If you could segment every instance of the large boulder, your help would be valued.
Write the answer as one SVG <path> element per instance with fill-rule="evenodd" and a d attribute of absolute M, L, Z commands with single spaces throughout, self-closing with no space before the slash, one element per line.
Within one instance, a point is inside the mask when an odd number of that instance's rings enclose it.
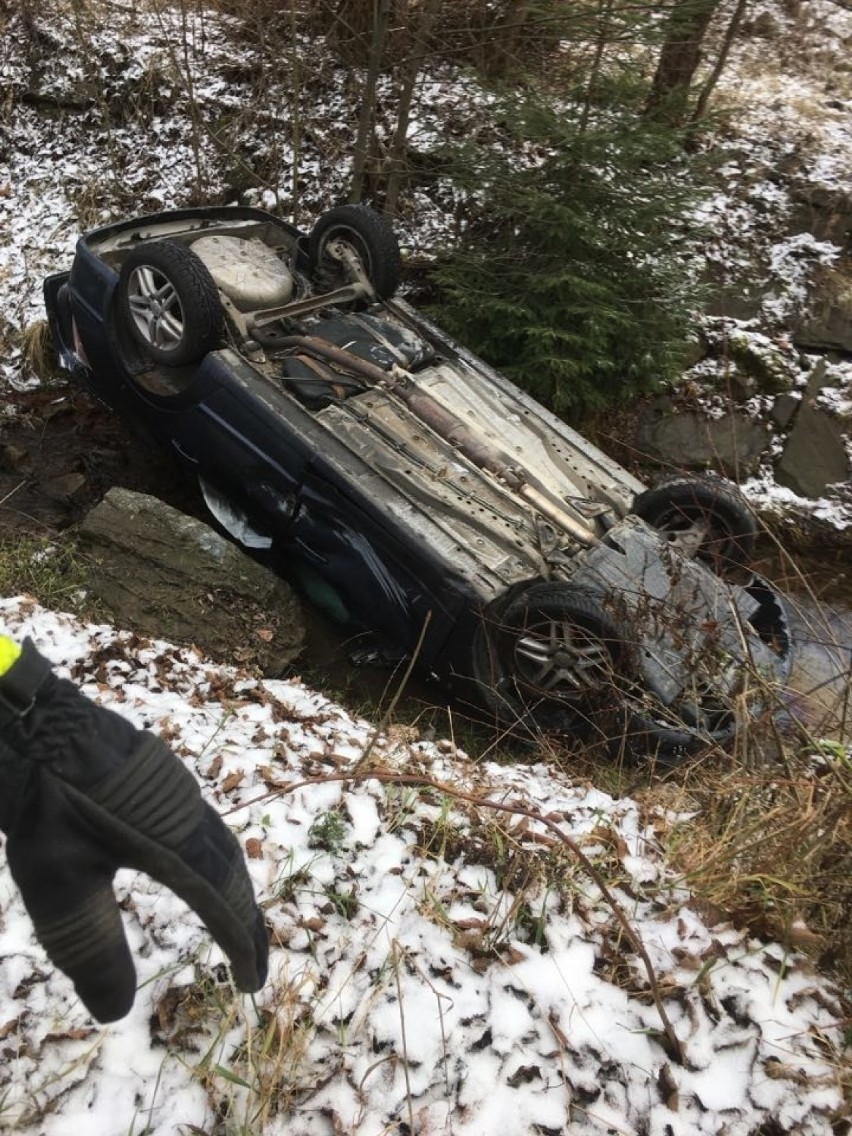
<path fill-rule="evenodd" d="M 78 543 L 90 561 L 90 587 L 92 595 L 108 609 L 116 623 L 146 635 L 194 645 L 219 660 L 257 665 L 266 675 L 279 675 L 299 654 L 305 637 L 304 623 L 299 601 L 286 583 L 205 524 L 150 496 L 114 487 L 77 528 Z"/>
<path fill-rule="evenodd" d="M 813 369 L 804 395 L 795 413 L 780 456 L 775 468 L 775 479 L 801 497 L 820 498 L 830 487 L 845 484 L 850 477 L 849 445 L 849 423 L 832 415 L 818 404 L 818 396 L 829 381 L 824 361 L 820 361 Z"/>
<path fill-rule="evenodd" d="M 766 424 L 737 412 L 732 412 L 713 418 L 701 411 L 683 408 L 670 398 L 663 396 L 653 400 L 642 409 L 637 430 L 637 442 L 642 452 L 655 461 L 687 469 L 717 469 L 736 479 L 752 471 L 772 442 Z"/>
<path fill-rule="evenodd" d="M 793 208 L 788 222 L 791 231 L 801 230 L 811 232 L 820 240 L 828 240 L 847 250 L 852 249 L 852 194 L 842 185 L 831 187 L 810 180 L 794 168 L 791 189 Z"/>
<path fill-rule="evenodd" d="M 840 352 L 846 355 L 852 355 L 852 258 L 847 256 L 828 268 L 816 273 L 811 285 L 808 303 L 798 319 L 794 320 L 791 329 L 793 337 L 797 345 L 811 351 Z"/>

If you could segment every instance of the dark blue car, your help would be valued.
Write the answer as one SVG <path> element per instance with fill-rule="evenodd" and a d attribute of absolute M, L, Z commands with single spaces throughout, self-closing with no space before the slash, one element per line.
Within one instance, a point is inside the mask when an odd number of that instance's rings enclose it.
<path fill-rule="evenodd" d="M 44 282 L 49 322 L 61 363 L 112 407 L 148 428 L 200 482 L 213 513 L 244 544 L 271 547 L 278 563 L 338 617 L 381 634 L 386 643 L 507 728 L 574 735 L 602 730 L 612 741 L 682 751 L 733 736 L 740 708 L 771 704 L 766 688 L 782 680 L 789 653 L 782 602 L 747 566 L 754 542 L 754 522 L 734 488 L 718 479 L 679 479 L 651 490 L 394 296 L 400 272 L 399 248 L 389 224 L 365 206 L 345 205 L 326 213 L 307 236 L 268 213 L 248 208 L 196 208 L 120 222 L 81 237 L 71 270 Z"/>

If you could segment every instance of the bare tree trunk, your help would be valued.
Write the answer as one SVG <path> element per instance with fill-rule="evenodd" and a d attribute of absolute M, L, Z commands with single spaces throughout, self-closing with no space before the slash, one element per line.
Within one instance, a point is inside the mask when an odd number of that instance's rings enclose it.
<path fill-rule="evenodd" d="M 584 102 L 578 129 L 581 134 L 586 131 L 600 73 L 604 52 L 607 45 L 610 28 L 610 21 L 614 0 L 602 0 L 594 55 L 589 74 Z"/>
<path fill-rule="evenodd" d="M 484 60 L 484 70 L 492 77 L 504 77 L 511 67 L 520 41 L 525 31 L 533 5 L 533 0 L 515 0 L 505 6 L 507 10 L 495 22 L 490 58 Z"/>
<path fill-rule="evenodd" d="M 690 87 L 701 58 L 701 46 L 711 20 L 720 4 L 720 0 L 676 0 L 666 27 L 666 34 L 645 111 L 646 115 L 674 125 L 683 122 L 687 115 Z"/>
<path fill-rule="evenodd" d="M 396 127 L 389 156 L 384 212 L 389 217 L 395 216 L 399 192 L 404 171 L 409 123 L 414 90 L 424 62 L 426 47 L 443 0 L 425 0 L 418 22 L 409 56 L 403 70 Z"/>
<path fill-rule="evenodd" d="M 533 0 L 517 0 L 511 8 L 511 14 L 505 22 L 503 30 L 504 37 L 500 50 L 503 57 L 503 65 L 504 71 L 510 69 L 514 64 L 522 40 L 528 29 L 528 25 L 534 10 Z"/>
<path fill-rule="evenodd" d="M 369 137 L 372 128 L 377 94 L 377 85 L 385 48 L 392 0 L 375 0 L 373 32 L 370 47 L 368 67 L 363 89 L 354 156 L 352 181 L 349 200 L 353 203 L 359 202 L 362 196 L 365 170 L 367 159 Z"/>
<path fill-rule="evenodd" d="M 701 90 L 693 113 L 691 117 L 691 122 L 696 122 L 704 116 L 709 99 L 723 71 L 735 37 L 748 6 L 748 0 L 739 0 L 726 30 L 724 38 L 712 70 Z"/>
<path fill-rule="evenodd" d="M 300 99 L 301 91 L 301 78 L 300 55 L 298 48 L 297 29 L 297 17 L 295 0 L 290 0 L 290 31 L 291 49 L 289 61 L 291 108 L 291 143 L 293 156 L 291 174 L 291 211 L 293 223 L 298 225 L 300 196 L 299 189 L 302 133 Z"/>

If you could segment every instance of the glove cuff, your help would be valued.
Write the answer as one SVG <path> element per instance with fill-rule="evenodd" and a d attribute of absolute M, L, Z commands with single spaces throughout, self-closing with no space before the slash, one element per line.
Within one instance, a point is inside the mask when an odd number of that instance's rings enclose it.
<path fill-rule="evenodd" d="M 23 643 L 20 656 L 4 674 L 0 676 L 0 730 L 15 720 L 26 716 L 33 707 L 39 691 L 52 673 L 51 663 L 39 653 L 31 639 L 27 638 Z"/>

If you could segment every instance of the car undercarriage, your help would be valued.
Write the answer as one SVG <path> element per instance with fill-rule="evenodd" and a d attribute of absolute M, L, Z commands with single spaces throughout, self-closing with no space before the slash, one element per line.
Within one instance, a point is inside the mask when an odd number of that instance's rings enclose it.
<path fill-rule="evenodd" d="M 380 632 L 456 693 L 510 727 L 573 735 L 604 729 L 675 753 L 730 739 L 739 720 L 771 705 L 789 653 L 782 600 L 749 567 L 755 524 L 734 488 L 715 478 L 679 479 L 651 490 L 404 302 L 392 298 L 399 278 L 399 249 L 387 222 L 362 206 L 343 206 L 323 216 L 308 236 L 256 209 L 196 209 L 120 223 L 82 238 L 72 271 L 46 281 L 47 308 L 61 360 L 107 402 L 147 425 L 206 486 L 248 522 L 304 580 L 321 579 L 355 621 Z"/>

